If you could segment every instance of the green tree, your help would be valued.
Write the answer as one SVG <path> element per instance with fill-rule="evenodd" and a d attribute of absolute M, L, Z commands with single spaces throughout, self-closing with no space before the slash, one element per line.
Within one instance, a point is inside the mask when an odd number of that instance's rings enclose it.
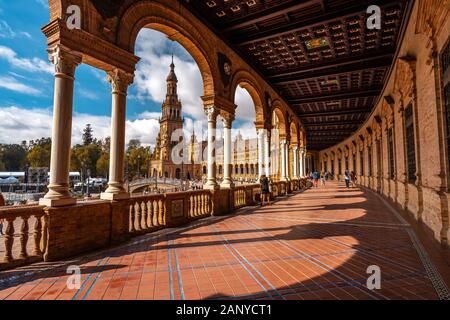
<path fill-rule="evenodd" d="M 150 147 L 142 147 L 139 140 L 130 140 L 130 142 L 127 151 L 127 156 L 126 160 L 128 163 L 128 176 L 130 180 L 137 179 L 140 173 L 140 177 L 147 175 L 148 165 L 151 156 Z"/>
<path fill-rule="evenodd" d="M 28 161 L 29 165 L 33 168 L 40 167 L 50 167 L 51 145 L 51 138 L 42 138 L 37 141 L 31 140 L 29 144 L 29 150 L 27 156 Z"/>
<path fill-rule="evenodd" d="M 89 169 L 91 172 L 91 176 L 93 177 L 97 176 L 97 162 L 100 157 L 102 153 L 101 145 L 92 143 L 88 145 L 77 145 L 72 149 L 71 160 L 71 167 L 70 165 L 72 171 L 81 171 L 85 175 Z"/>
<path fill-rule="evenodd" d="M 23 171 L 25 168 L 27 160 L 27 151 L 26 144 L 5 144 L 0 146 L 0 163 L 3 163 L 4 170 L 9 171 Z"/>
<path fill-rule="evenodd" d="M 103 177 L 107 177 L 109 172 L 109 157 L 110 159 L 109 153 L 107 153 L 103 152 L 97 161 L 96 166 L 96 171 L 97 175 L 99 175 Z"/>
<path fill-rule="evenodd" d="M 93 130 L 90 124 L 87 124 L 83 132 L 82 141 L 83 139 L 83 145 L 87 146 L 88 145 L 92 144 L 94 142 L 93 131 Z"/>

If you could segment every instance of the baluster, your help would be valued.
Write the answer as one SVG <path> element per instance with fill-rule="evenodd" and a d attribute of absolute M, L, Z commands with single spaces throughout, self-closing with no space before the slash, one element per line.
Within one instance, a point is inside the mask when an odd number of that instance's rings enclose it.
<path fill-rule="evenodd" d="M 28 236 L 29 230 L 29 226 L 28 222 L 29 216 L 26 215 L 22 217 L 22 222 L 20 240 L 21 249 L 19 257 L 21 259 L 25 259 L 28 257 L 27 250 L 27 246 L 29 235 Z"/>
<path fill-rule="evenodd" d="M 40 248 L 40 244 L 42 232 L 41 216 L 37 214 L 34 216 L 36 220 L 34 226 L 34 246 L 33 255 L 36 256 L 41 256 L 42 254 L 42 252 Z"/>
<path fill-rule="evenodd" d="M 159 211 L 158 207 L 158 203 L 155 199 L 152 204 L 153 212 L 153 225 L 155 226 L 159 226 L 158 215 Z"/>
<path fill-rule="evenodd" d="M 147 224 L 149 228 L 154 226 L 153 223 L 153 210 L 152 201 L 150 200 L 148 201 L 147 202 Z"/>
<path fill-rule="evenodd" d="M 135 217 L 135 227 L 136 231 L 141 231 L 141 207 L 139 202 L 134 205 L 134 207 L 136 216 Z"/>
<path fill-rule="evenodd" d="M 161 226 L 164 226 L 165 224 L 165 219 L 164 204 L 162 200 L 159 200 L 158 206 L 159 212 L 159 222 Z"/>
<path fill-rule="evenodd" d="M 142 224 L 141 228 L 144 230 L 148 229 L 147 222 L 147 206 L 145 201 L 144 200 L 141 204 L 142 220 Z"/>
<path fill-rule="evenodd" d="M 189 196 L 189 216 L 192 217 L 193 217 L 193 196 L 191 196 L 193 195 Z"/>
<path fill-rule="evenodd" d="M 135 226 L 134 224 L 135 220 L 134 211 L 134 204 L 132 204 L 131 203 L 129 212 L 130 220 L 130 232 L 134 232 L 135 230 Z"/>
<path fill-rule="evenodd" d="M 203 194 L 199 194 L 199 214 L 201 217 L 204 213 L 204 207 Z"/>
<path fill-rule="evenodd" d="M 194 197 L 194 212 L 195 218 L 198 214 L 198 194 L 195 194 Z"/>
<path fill-rule="evenodd" d="M 4 262 L 8 263 L 9 262 L 13 261 L 12 248 L 13 248 L 14 238 L 14 231 L 15 233 L 14 226 L 14 222 L 15 218 L 11 218 L 7 218 L 8 226 L 7 226 L 4 238 L 5 248 Z"/>
<path fill-rule="evenodd" d="M 206 197 L 207 205 L 207 214 L 210 215 L 211 213 L 211 209 L 210 196 L 208 193 Z"/>
<path fill-rule="evenodd" d="M 48 231 L 48 216 L 49 215 L 45 214 L 41 217 L 41 223 L 42 227 L 41 232 L 41 251 L 45 257 L 46 253 L 47 255 L 47 248 L 48 234 L 47 229 Z"/>

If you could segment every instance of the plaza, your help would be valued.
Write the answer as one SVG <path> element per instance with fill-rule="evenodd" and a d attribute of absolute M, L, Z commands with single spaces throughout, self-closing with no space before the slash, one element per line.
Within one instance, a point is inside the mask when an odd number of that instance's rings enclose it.
<path fill-rule="evenodd" d="M 36 206 L 0 207 L 0 216 L 7 225 L 0 249 L 0 299 L 123 300 L 272 299 L 278 300 L 373 299 L 433 300 L 450 298 L 450 208 L 450 6 L 447 0 L 320 1 L 181 1 L 101 0 L 77 1 L 81 14 L 80 29 L 67 27 L 68 0 L 49 0 L 50 21 L 41 29 L 47 39 L 49 57 L 55 68 L 49 190 Z M 169 160 L 172 149 L 169 134 L 183 125 L 181 105 L 177 95 L 177 78 L 173 61 L 166 82 L 166 98 L 162 105 L 161 127 L 148 175 L 176 178 L 189 174 L 189 178 L 204 176 L 203 189 L 169 193 L 134 195 L 128 192 L 125 180 L 127 98 L 140 58 L 135 51 L 138 34 L 145 29 L 157 30 L 185 48 L 199 68 L 203 85 L 202 108 L 207 120 L 207 138 L 187 153 L 203 152 L 206 159 L 195 167 L 180 167 Z M 83 63 L 103 72 L 111 88 L 111 123 L 108 186 L 97 201 L 78 202 L 69 189 L 72 129 L 76 71 Z M 245 160 L 235 161 L 232 131 L 237 122 L 236 88 L 246 89 L 254 105 L 256 139 L 241 150 Z M 67 266 L 80 266 L 82 286 L 76 290 L 67 287 Z M 261 195 L 260 176 L 269 176 L 272 205 L 259 206 Z M 381 286 L 370 290 L 368 279 L 373 268 L 381 271 Z M 320 186 L 312 188 L 311 173 L 333 177 Z M 372 4 L 380 9 L 379 28 L 370 25 Z M 357 186 L 348 189 L 343 182 L 352 174 Z M 216 136 L 221 121 L 220 154 Z M 235 184 L 240 177 L 254 182 Z"/>

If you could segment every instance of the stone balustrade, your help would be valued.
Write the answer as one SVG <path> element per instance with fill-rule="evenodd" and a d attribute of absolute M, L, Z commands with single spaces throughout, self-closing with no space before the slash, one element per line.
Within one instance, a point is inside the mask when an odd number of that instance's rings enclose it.
<path fill-rule="evenodd" d="M 135 236 L 155 231 L 163 228 L 180 226 L 194 220 L 214 215 L 224 215 L 242 207 L 255 205 L 259 202 L 260 188 L 259 184 L 250 184 L 229 189 L 211 190 L 201 190 L 161 194 L 144 195 L 119 201 L 107 201 L 103 200 L 87 202 L 60 208 L 50 208 L 42 206 L 24 207 L 8 207 L 0 208 L 0 218 L 5 220 L 4 253 L 3 260 L 0 264 L 0 271 L 39 261 L 53 261 L 62 259 L 124 242 Z M 290 192 L 300 190 L 306 186 L 306 179 L 300 179 L 287 182 L 273 182 L 272 187 L 272 194 L 274 198 L 285 195 Z M 34 222 L 31 229 L 29 223 L 30 219 Z"/>
<path fill-rule="evenodd" d="M 47 226 L 45 214 L 42 206 L 24 206 L 22 207 L 5 207 L 0 210 L 0 217 L 4 222 L 4 234 L 0 248 L 0 252 L 3 256 L 0 259 L 0 270 L 10 269 L 8 268 L 16 267 L 43 260 L 42 252 L 46 249 L 47 235 Z M 30 220 L 32 224 L 30 227 Z"/>

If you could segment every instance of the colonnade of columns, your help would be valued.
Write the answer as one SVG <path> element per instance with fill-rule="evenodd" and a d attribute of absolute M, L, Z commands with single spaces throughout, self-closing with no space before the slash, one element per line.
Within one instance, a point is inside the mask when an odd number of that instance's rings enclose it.
<path fill-rule="evenodd" d="M 76 203 L 76 199 L 71 196 L 69 186 L 69 171 L 71 144 L 74 83 L 74 76 L 76 68 L 82 61 L 82 56 L 58 44 L 54 49 L 49 49 L 49 54 L 55 68 L 54 106 L 51 159 L 49 192 L 40 200 L 40 204 L 52 207 L 72 205 Z M 126 119 L 126 99 L 128 87 L 133 81 L 134 75 L 116 68 L 107 73 L 107 78 L 112 87 L 112 95 L 111 140 L 108 189 L 100 196 L 106 200 L 117 200 L 126 199 L 130 196 L 125 189 L 124 184 L 125 133 Z M 208 166 L 206 189 L 216 189 L 220 188 L 216 180 L 216 128 L 217 120 L 220 110 L 215 105 L 205 107 L 208 123 L 208 144 L 207 148 Z M 232 148 L 231 131 L 234 114 L 228 113 L 223 113 L 224 133 L 224 176 L 221 187 L 230 188 L 234 187 L 231 170 Z M 270 130 L 258 129 L 258 172 L 267 176 L 271 176 L 271 159 L 270 155 L 271 135 Z M 281 158 L 281 181 L 290 181 L 289 163 L 289 142 L 283 139 L 280 144 Z M 305 177 L 305 154 L 303 149 L 293 146 L 294 162 L 293 178 Z"/>

